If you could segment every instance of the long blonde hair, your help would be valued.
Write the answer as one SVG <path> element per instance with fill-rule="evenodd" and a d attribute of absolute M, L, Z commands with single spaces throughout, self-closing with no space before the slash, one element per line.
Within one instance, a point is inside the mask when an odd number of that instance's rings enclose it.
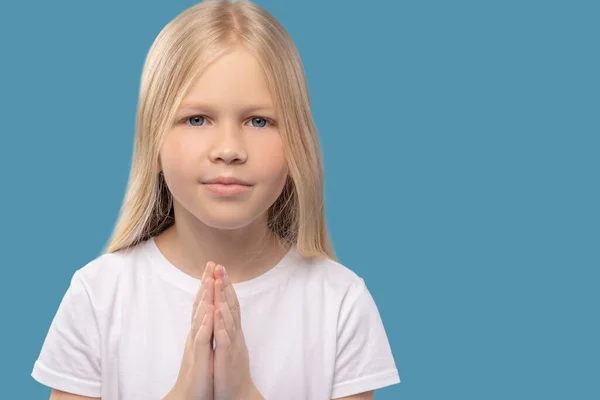
<path fill-rule="evenodd" d="M 281 194 L 268 211 L 269 227 L 279 239 L 296 246 L 299 253 L 305 256 L 323 256 L 336 260 L 325 221 L 323 164 L 317 130 L 312 115 L 304 70 L 296 47 L 288 33 L 274 17 L 259 6 L 249 1 L 206 0 L 185 10 L 165 26 L 156 38 L 147 55 L 141 78 L 132 164 L 126 193 L 114 231 L 104 252 L 110 253 L 131 247 L 162 232 L 174 223 L 173 200 L 162 174 L 157 172 L 157 162 L 161 145 L 179 106 L 192 82 L 212 62 L 229 51 L 237 44 L 243 44 L 256 56 L 264 69 L 277 111 L 279 127 L 289 168 L 289 174 Z"/>

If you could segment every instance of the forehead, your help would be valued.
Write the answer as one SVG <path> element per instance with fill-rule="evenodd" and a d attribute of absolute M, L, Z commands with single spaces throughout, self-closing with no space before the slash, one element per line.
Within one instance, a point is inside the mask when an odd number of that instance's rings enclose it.
<path fill-rule="evenodd" d="M 197 103 L 210 104 L 214 106 L 240 106 L 244 107 L 257 104 L 273 106 L 273 102 L 264 71 L 261 65 L 253 55 L 244 49 L 236 49 L 212 62 L 194 81 L 182 102 L 181 107 L 186 107 Z"/>

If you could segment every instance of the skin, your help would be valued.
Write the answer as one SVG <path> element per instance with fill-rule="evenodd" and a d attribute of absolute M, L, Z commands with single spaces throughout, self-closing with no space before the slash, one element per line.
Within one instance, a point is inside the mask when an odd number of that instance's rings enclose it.
<path fill-rule="evenodd" d="M 240 399 L 263 399 L 250 378 L 248 352 L 242 331 L 239 301 L 232 285 L 261 275 L 277 264 L 289 249 L 281 247 L 267 226 L 267 211 L 282 191 L 288 172 L 282 139 L 278 130 L 276 110 L 261 66 L 252 54 L 239 47 L 214 62 L 196 80 L 186 95 L 161 148 L 156 171 L 161 171 L 173 196 L 176 223 L 154 239 L 167 259 L 184 272 L 203 281 L 193 308 L 192 323 L 180 375 L 207 375 L 207 382 L 189 382 L 183 377 L 166 399 L 183 399 L 201 393 L 202 398 L 219 400 Z M 235 177 L 249 182 L 251 186 L 247 193 L 234 197 L 221 197 L 207 191 L 202 182 L 219 176 Z M 53 390 L 51 400 L 78 400 L 90 398 Z M 343 398 L 349 400 L 373 400 L 373 391 Z M 214 393 L 205 391 L 212 371 Z M 217 347 L 211 349 L 213 336 Z"/>
<path fill-rule="evenodd" d="M 102 400 L 99 398 L 94 398 L 76 395 L 56 390 L 53 390 L 51 395 L 50 400 Z M 374 391 L 370 391 L 359 394 L 342 398 L 338 398 L 338 400 L 374 400 Z"/>
<path fill-rule="evenodd" d="M 217 260 L 227 267 L 232 283 L 246 281 L 264 273 L 275 265 L 288 250 L 277 245 L 277 240 L 267 226 L 267 211 L 281 193 L 289 172 L 282 139 L 278 130 L 276 110 L 262 68 L 254 57 L 241 47 L 215 61 L 198 77 L 185 97 L 161 149 L 158 168 L 163 174 L 174 199 L 175 224 L 156 239 L 158 247 L 173 264 L 199 280 L 208 261 Z M 209 192 L 202 182 L 218 176 L 232 176 L 252 183 L 250 190 L 238 197 L 220 197 Z"/>

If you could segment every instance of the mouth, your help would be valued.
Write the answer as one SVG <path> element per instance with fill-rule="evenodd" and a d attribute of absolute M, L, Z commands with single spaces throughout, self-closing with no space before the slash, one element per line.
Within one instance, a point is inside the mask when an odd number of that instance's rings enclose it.
<path fill-rule="evenodd" d="M 243 185 L 248 186 L 252 186 L 249 182 L 233 177 L 219 176 L 217 177 L 201 183 L 210 184 L 222 184 L 226 185 L 233 184 Z"/>
<path fill-rule="evenodd" d="M 250 185 L 235 183 L 226 183 L 228 184 L 220 183 L 204 183 L 203 186 L 209 191 L 220 196 L 237 196 L 247 192 L 253 187 Z"/>

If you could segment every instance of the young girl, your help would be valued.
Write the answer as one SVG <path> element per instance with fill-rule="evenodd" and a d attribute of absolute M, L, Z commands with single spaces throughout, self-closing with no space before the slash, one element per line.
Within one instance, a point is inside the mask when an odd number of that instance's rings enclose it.
<path fill-rule="evenodd" d="M 132 168 L 125 201 L 113 235 L 104 253 L 76 271 L 57 311 L 31 375 L 38 381 L 52 388 L 51 399 L 101 398 L 105 400 L 272 399 L 372 399 L 375 389 L 401 382 L 377 307 L 362 278 L 336 261 L 325 224 L 323 170 L 319 140 L 311 114 L 306 80 L 298 52 L 286 31 L 267 11 L 247 1 L 206 0 L 181 13 L 161 31 L 149 51 L 142 74 Z"/>

